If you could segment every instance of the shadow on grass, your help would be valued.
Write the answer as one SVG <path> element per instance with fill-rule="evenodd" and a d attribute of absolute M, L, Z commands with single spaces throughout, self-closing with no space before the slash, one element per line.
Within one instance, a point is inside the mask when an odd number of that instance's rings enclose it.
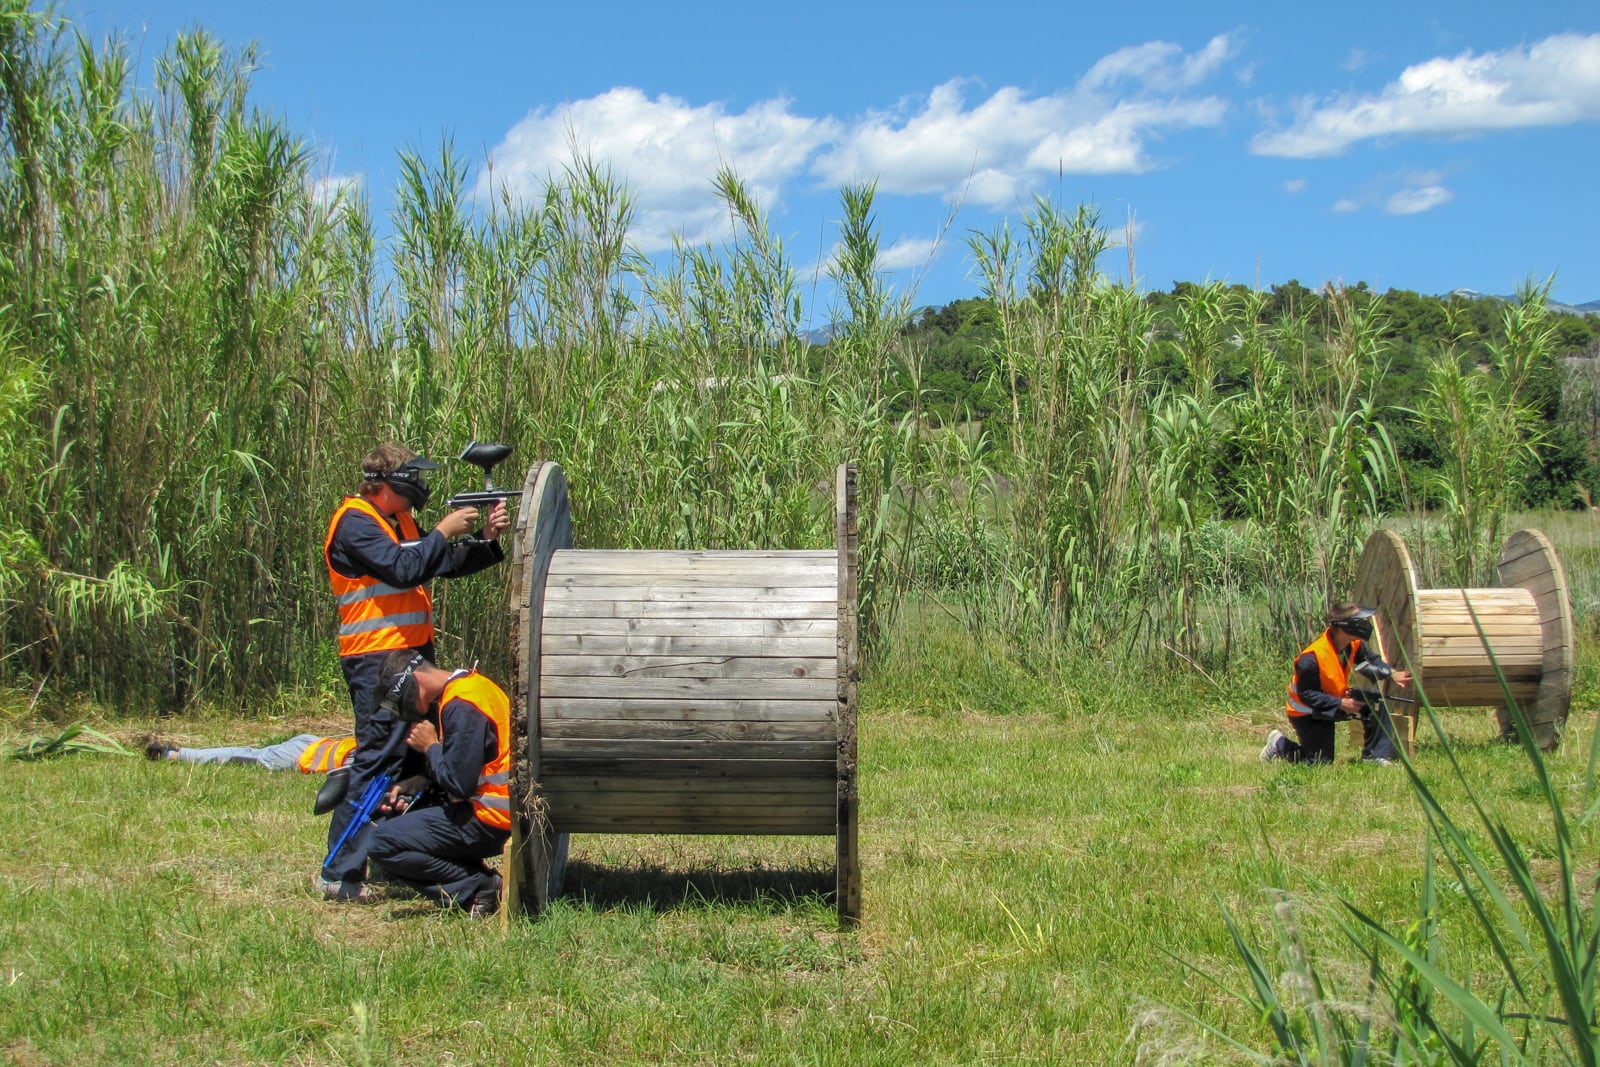
<path fill-rule="evenodd" d="M 778 909 L 810 905 L 832 906 L 836 878 L 832 866 L 789 869 L 760 868 L 732 869 L 703 866 L 684 868 L 645 864 L 613 866 L 574 861 L 567 868 L 562 898 L 575 906 L 598 910 L 622 907 L 643 908 L 658 913 L 715 905 L 750 906 Z"/>

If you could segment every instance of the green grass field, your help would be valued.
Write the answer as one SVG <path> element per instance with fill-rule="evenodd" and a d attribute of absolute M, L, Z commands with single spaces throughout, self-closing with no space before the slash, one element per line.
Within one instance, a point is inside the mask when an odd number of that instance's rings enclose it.
<path fill-rule="evenodd" d="M 1128 1063 L 1191 1047 L 1198 1031 L 1166 1006 L 1190 1012 L 1264 1048 L 1266 1026 L 1178 960 L 1245 987 L 1221 913 L 1224 904 L 1255 932 L 1268 930 L 1276 886 L 1303 900 L 1307 942 L 1328 952 L 1321 964 L 1359 1001 L 1364 972 L 1326 925 L 1341 895 L 1401 930 L 1415 914 L 1424 840 L 1418 805 L 1402 770 L 1349 763 L 1313 770 L 1257 762 L 1262 735 L 1277 720 L 1275 675 L 1224 692 L 1171 678 L 1145 693 L 1123 683 L 1106 692 L 1037 695 L 1038 714 L 908 713 L 869 688 L 860 730 L 864 920 L 859 932 L 839 933 L 826 894 L 832 884 L 832 839 L 575 837 L 567 897 L 541 920 L 476 923 L 400 898 L 369 906 L 324 904 L 309 892 L 326 825 L 309 813 L 315 784 L 302 775 L 90 755 L 1 763 L 0 1053 L 7 1063 L 575 1064 L 722 1063 Z M 1542 865 L 1547 824 L 1522 752 L 1494 743 L 1488 716 L 1454 711 L 1446 719 L 1462 760 Z M 1492 970 L 1470 914 L 1443 880 L 1444 965 L 1463 979 Z M 200 717 L 175 727 L 185 742 L 271 741 L 295 728 L 338 729 L 338 720 L 240 724 Z M 1572 809 L 1580 811 L 1593 723 L 1581 702 L 1551 772 Z M 1438 746 L 1422 745 L 1418 765 L 1446 798 L 1460 799 Z M 12 744 L 41 725 L 13 717 L 3 736 Z M 1579 827 L 1582 856 L 1596 855 L 1593 824 Z M 135 738 L 149 723 L 120 722 L 110 732 Z"/>

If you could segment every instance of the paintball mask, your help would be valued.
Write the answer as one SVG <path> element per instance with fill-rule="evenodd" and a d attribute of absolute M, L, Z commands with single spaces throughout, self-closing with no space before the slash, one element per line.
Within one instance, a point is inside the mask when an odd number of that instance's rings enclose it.
<path fill-rule="evenodd" d="M 1339 628 L 1358 640 L 1366 640 L 1371 638 L 1374 628 L 1373 618 L 1376 614 L 1376 608 L 1361 607 L 1355 612 L 1342 618 L 1328 620 L 1330 626 Z"/>
<path fill-rule="evenodd" d="M 413 509 L 419 509 L 425 506 L 432 492 L 426 481 L 426 472 L 440 469 L 438 464 L 424 456 L 417 456 L 388 473 L 366 473 L 362 476 L 368 480 L 385 482 L 412 505 Z"/>
<path fill-rule="evenodd" d="M 424 710 L 421 706 L 417 682 L 414 676 L 415 669 L 426 661 L 422 653 L 415 653 L 404 669 L 396 675 L 379 703 L 379 710 L 387 713 L 396 718 L 409 722 L 418 722 L 423 718 Z"/>

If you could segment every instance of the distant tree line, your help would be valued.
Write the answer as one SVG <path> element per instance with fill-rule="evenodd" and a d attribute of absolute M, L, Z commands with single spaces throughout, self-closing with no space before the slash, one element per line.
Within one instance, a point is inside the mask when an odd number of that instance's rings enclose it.
<path fill-rule="evenodd" d="M 1311 359 L 1323 358 L 1321 339 L 1338 334 L 1335 307 L 1357 306 L 1371 312 L 1379 330 L 1385 369 L 1374 391 L 1406 476 L 1389 490 L 1389 506 L 1398 506 L 1402 484 L 1420 486 L 1447 461 L 1409 404 L 1424 388 L 1427 364 L 1437 354 L 1452 350 L 1465 369 L 1488 369 L 1494 348 L 1506 342 L 1505 300 L 1461 294 L 1433 296 L 1396 288 L 1377 294 L 1364 281 L 1341 290 L 1342 304 L 1292 279 L 1263 293 L 1256 323 L 1266 328 L 1294 321 L 1312 328 L 1306 339 Z M 1584 507 L 1600 483 L 1600 315 L 1553 314 L 1547 320 L 1553 332 L 1549 357 L 1536 367 L 1529 398 L 1544 422 L 1537 444 L 1538 463 L 1518 483 L 1516 501 L 1518 507 Z M 916 311 L 902 332 L 913 357 L 898 368 L 895 384 L 902 414 L 919 405 L 922 415 L 937 425 L 1004 419 L 1008 399 L 994 373 L 1000 324 L 994 303 L 979 296 Z M 1194 282 L 1176 282 L 1170 291 L 1146 294 L 1158 336 L 1156 372 L 1150 388 L 1192 386 L 1180 351 L 1180 303 L 1200 291 Z M 1252 364 L 1238 344 L 1236 359 L 1218 358 L 1212 384 L 1224 396 L 1249 388 Z M 1251 291 L 1236 284 L 1223 289 L 1238 298 Z"/>

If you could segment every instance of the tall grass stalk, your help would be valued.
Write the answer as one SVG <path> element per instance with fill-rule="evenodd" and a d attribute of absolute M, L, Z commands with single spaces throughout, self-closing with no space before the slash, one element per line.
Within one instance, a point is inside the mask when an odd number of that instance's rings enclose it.
<path fill-rule="evenodd" d="M 13 1 L 0 9 L 0 240 L 16 253 L 0 262 L 0 454 L 0 682 L 113 703 L 248 705 L 263 687 L 334 683 L 333 621 L 319 552 L 325 521 L 364 452 L 385 438 L 446 458 L 473 436 L 513 443 L 518 463 L 553 457 L 567 466 L 579 541 L 592 546 L 828 546 L 828 480 L 841 459 L 860 467 L 862 634 L 872 655 L 898 620 L 932 610 L 961 619 L 990 651 L 1035 672 L 1108 653 L 1208 672 L 1281 641 L 1352 580 L 1357 547 L 1394 497 L 1397 465 L 1371 385 L 1382 372 L 1381 312 L 1336 290 L 1326 330 L 1297 309 L 1264 326 L 1262 295 L 1216 284 L 1188 287 L 1171 318 L 1099 267 L 1113 243 L 1094 208 L 1042 200 L 967 245 L 997 325 L 986 370 L 1000 409 L 987 421 L 945 426 L 928 403 L 923 351 L 905 330 L 916 293 L 894 288 L 883 258 L 871 184 L 841 188 L 837 247 L 826 262 L 832 302 L 813 308 L 755 190 L 729 168 L 707 176 L 725 224 L 651 261 L 635 245 L 636 199 L 622 180 L 583 153 L 533 189 L 513 189 L 444 140 L 401 153 L 391 218 L 375 222 L 367 192 L 316 174 L 302 139 L 249 101 L 256 54 L 197 31 L 177 37 L 141 88 L 123 43 L 87 41 L 48 10 Z M 505 668 L 500 572 L 438 590 L 444 656 Z M 1533 298 L 1496 351 L 1497 376 L 1515 394 L 1549 345 Z M 1451 420 L 1441 377 L 1438 435 L 1486 458 L 1496 422 Z M 1463 471 L 1457 498 L 1478 500 L 1491 469 Z M 832 320 L 830 342 L 809 345 L 803 333 L 817 316 Z"/>

